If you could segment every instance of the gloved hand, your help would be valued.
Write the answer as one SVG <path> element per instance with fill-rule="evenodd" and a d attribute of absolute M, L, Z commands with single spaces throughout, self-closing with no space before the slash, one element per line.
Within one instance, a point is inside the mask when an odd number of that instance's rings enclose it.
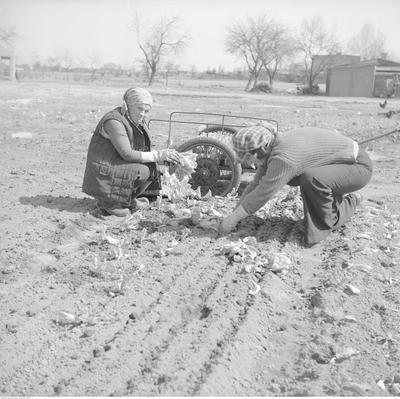
<path fill-rule="evenodd" d="M 231 232 L 236 226 L 238 222 L 249 215 L 240 204 L 233 212 L 232 214 L 224 218 L 221 223 L 218 230 L 220 234 L 227 234 Z"/>
<path fill-rule="evenodd" d="M 180 158 L 179 153 L 177 150 L 173 149 L 164 149 L 158 151 L 154 150 L 153 152 L 155 155 L 155 162 L 160 163 L 169 162 L 175 164 L 180 162 Z"/>

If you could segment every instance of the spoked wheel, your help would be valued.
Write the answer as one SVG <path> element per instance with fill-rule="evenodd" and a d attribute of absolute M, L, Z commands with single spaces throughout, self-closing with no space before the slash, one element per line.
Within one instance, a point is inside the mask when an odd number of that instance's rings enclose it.
<path fill-rule="evenodd" d="M 189 181 L 193 189 L 200 187 L 201 194 L 204 195 L 210 190 L 212 195 L 224 196 L 235 190 L 239 187 L 242 170 L 240 163 L 238 162 L 233 149 L 216 139 L 207 137 L 198 137 L 189 140 L 177 148 L 179 152 L 191 151 L 197 155 L 197 166 Z"/>

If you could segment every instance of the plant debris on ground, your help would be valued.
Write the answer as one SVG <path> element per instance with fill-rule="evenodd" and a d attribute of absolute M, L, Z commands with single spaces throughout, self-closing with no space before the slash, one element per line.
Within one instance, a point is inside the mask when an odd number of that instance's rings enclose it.
<path fill-rule="evenodd" d="M 241 221 L 232 234 L 220 236 L 217 229 L 219 221 L 235 207 L 236 198 L 189 195 L 178 185 L 145 209 L 141 209 L 126 218 L 106 217 L 97 212 L 95 200 L 82 194 L 81 187 L 87 148 L 94 127 L 103 114 L 120 103 L 122 88 L 46 82 L 2 82 L 0 134 L 2 167 L 0 171 L 1 196 L 0 219 L 0 302 L 2 318 L 0 340 L 0 392 L 6 396 L 400 396 L 400 280 L 399 141 L 396 135 L 369 142 L 366 148 L 376 167 L 370 184 L 363 190 L 364 201 L 351 221 L 314 248 L 304 248 L 301 198 L 297 189 L 286 188 L 255 214 Z M 165 119 L 174 110 L 214 112 L 219 111 L 278 120 L 281 132 L 299 126 L 317 126 L 338 130 L 359 141 L 393 129 L 395 120 L 379 114 L 379 99 L 309 97 L 238 93 L 228 98 L 227 93 L 181 92 L 154 88 L 153 118 Z M 155 128 L 152 132 L 156 148 L 164 148 L 168 133 Z M 180 143 L 196 136 L 196 131 L 185 130 L 174 133 L 173 142 Z M 389 106 L 396 110 L 400 101 L 391 98 Z M 243 174 L 243 186 L 253 175 Z"/>

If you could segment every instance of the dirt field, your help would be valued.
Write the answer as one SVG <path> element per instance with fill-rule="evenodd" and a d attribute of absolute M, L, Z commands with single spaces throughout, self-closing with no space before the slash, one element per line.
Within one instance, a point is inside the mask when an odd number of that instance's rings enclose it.
<path fill-rule="evenodd" d="M 372 181 L 363 191 L 365 199 L 352 221 L 316 248 L 303 248 L 301 232 L 301 202 L 297 192 L 284 193 L 268 207 L 242 222 L 230 236 L 218 237 L 216 231 L 193 225 L 183 211 L 196 205 L 206 212 L 228 212 L 235 203 L 230 199 L 187 200 L 173 205 L 165 199 L 127 220 L 99 216 L 94 200 L 80 192 L 88 143 L 98 118 L 119 103 L 124 88 L 38 83 L 0 82 L 1 197 L 0 210 L 0 313 L 0 394 L 16 396 L 191 396 L 195 395 L 268 396 L 400 396 L 400 170 L 399 137 L 383 138 L 367 146 L 376 166 Z M 378 106 L 379 99 L 304 97 L 280 95 L 252 95 L 237 91 L 184 91 L 153 88 L 155 102 L 151 117 L 163 119 L 172 111 L 224 112 L 278 119 L 281 130 L 307 125 L 334 128 L 360 141 L 397 126 L 399 115 L 387 118 L 377 113 L 400 108 L 400 100 L 390 100 L 384 111 Z M 167 130 L 155 125 L 152 130 L 156 149 L 165 145 Z M 196 135 L 196 129 L 178 131 L 173 138 L 176 144 Z M 240 245 L 242 256 L 231 257 L 222 250 L 232 242 Z"/>

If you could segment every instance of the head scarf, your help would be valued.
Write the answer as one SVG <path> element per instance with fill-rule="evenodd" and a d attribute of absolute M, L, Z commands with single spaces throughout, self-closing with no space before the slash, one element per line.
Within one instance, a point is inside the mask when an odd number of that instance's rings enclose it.
<path fill-rule="evenodd" d="M 233 135 L 233 145 L 234 149 L 237 154 L 239 159 L 243 159 L 245 155 L 249 152 L 271 144 L 275 135 L 276 127 L 271 124 L 267 123 L 261 123 L 256 125 L 245 127 L 241 129 Z"/>
<path fill-rule="evenodd" d="M 153 103 L 151 94 L 145 89 L 143 88 L 130 88 L 124 93 L 123 97 L 123 101 L 127 104 L 131 105 L 135 105 L 146 104 L 152 106 L 152 102 Z"/>

